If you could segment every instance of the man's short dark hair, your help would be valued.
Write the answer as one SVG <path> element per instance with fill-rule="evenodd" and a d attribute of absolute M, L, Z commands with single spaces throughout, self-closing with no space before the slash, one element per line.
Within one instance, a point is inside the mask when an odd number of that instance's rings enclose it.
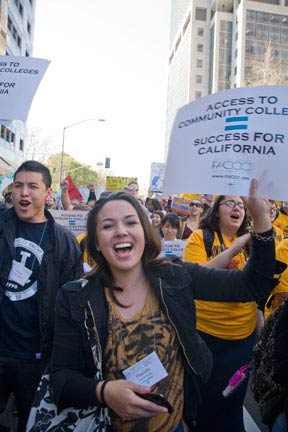
<path fill-rule="evenodd" d="M 29 160 L 24 162 L 19 166 L 14 175 L 14 182 L 18 173 L 23 171 L 30 172 L 34 172 L 42 174 L 42 178 L 45 185 L 47 189 L 51 187 L 52 183 L 52 178 L 49 170 L 46 166 L 41 163 L 37 161 L 31 160 Z"/>

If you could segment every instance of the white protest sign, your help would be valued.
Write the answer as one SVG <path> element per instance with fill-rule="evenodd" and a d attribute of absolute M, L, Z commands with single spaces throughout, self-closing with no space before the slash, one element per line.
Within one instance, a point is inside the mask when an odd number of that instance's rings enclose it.
<path fill-rule="evenodd" d="M 162 246 L 160 256 L 161 257 L 174 255 L 180 258 L 182 258 L 185 245 L 187 240 L 182 240 L 178 239 L 180 240 L 168 241 L 162 241 Z"/>
<path fill-rule="evenodd" d="M 13 182 L 14 174 L 14 170 L 13 172 L 6 174 L 2 176 L 0 176 L 0 192 L 4 192 L 3 191 L 7 186 Z"/>
<path fill-rule="evenodd" d="M 28 57 L 0 56 L 0 119 L 7 120 L 26 120 L 33 98 L 47 68 L 50 62 L 50 61 L 43 59 Z"/>
<path fill-rule="evenodd" d="M 86 231 L 86 227 L 88 211 L 80 211 L 72 210 L 74 211 L 56 210 L 49 210 L 55 221 L 59 224 L 63 226 L 73 233 L 76 237 Z"/>
<path fill-rule="evenodd" d="M 250 180 L 256 177 L 259 181 L 259 193 L 263 196 L 281 200 L 287 200 L 288 193 L 287 189 L 288 175 L 287 163 L 288 159 L 288 86 L 266 86 L 239 88 L 224 91 L 203 98 L 181 108 L 177 113 L 171 136 L 164 182 L 164 195 L 197 192 L 204 193 L 248 196 Z"/>
<path fill-rule="evenodd" d="M 163 182 L 165 174 L 165 169 L 166 165 L 167 164 L 163 163 L 152 162 L 151 164 L 150 185 L 150 191 L 153 192 L 158 192 L 162 193 L 163 191 Z"/>

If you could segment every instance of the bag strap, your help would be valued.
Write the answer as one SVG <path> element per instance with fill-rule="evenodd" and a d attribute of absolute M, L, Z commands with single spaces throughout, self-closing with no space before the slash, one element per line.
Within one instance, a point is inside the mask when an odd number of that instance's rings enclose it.
<path fill-rule="evenodd" d="M 85 311 L 85 319 L 84 323 L 87 334 L 87 336 L 91 349 L 95 366 L 98 374 L 97 378 L 101 380 L 103 379 L 102 368 L 102 350 L 99 335 L 96 326 L 93 312 L 90 301 L 88 301 L 84 311 Z"/>
<path fill-rule="evenodd" d="M 214 232 L 207 228 L 202 228 L 203 235 L 203 239 L 206 252 L 208 260 L 212 255 L 212 247 L 214 240 Z"/>
<path fill-rule="evenodd" d="M 217 232 L 218 240 L 219 238 L 221 252 L 222 252 L 227 249 L 226 248 L 226 247 L 223 240 L 222 234 L 219 228 L 216 232 Z"/>

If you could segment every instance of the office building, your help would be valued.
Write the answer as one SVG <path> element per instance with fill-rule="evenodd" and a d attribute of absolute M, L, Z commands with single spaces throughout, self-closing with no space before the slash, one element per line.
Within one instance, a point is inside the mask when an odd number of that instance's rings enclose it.
<path fill-rule="evenodd" d="M 15 56 L 32 56 L 35 9 L 35 4 L 36 0 L 0 0 L 0 55 Z M 13 171 L 24 159 L 25 143 L 26 130 L 25 129 L 25 123 L 21 121 L 4 121 L 0 119 L 0 175 Z"/>
<path fill-rule="evenodd" d="M 288 82 L 288 0 L 171 0 L 171 18 L 169 64 L 166 129 L 166 154 L 167 154 L 170 135 L 177 109 L 186 104 L 201 97 L 229 88 L 257 84 L 276 84 Z M 257 71 L 267 69 L 267 73 L 273 67 L 272 81 L 266 82 L 261 82 L 262 78 Z"/>

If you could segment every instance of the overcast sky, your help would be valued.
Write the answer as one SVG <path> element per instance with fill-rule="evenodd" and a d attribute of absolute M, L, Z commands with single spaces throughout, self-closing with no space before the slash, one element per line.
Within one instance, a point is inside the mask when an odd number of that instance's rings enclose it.
<path fill-rule="evenodd" d="M 97 118 L 106 118 L 106 123 L 91 121 L 67 129 L 65 135 L 65 150 L 81 162 L 89 164 L 95 169 L 97 162 L 104 162 L 106 156 L 111 158 L 111 175 L 138 176 L 141 187 L 148 186 L 151 162 L 163 162 L 164 158 L 166 105 L 167 93 L 169 35 L 170 17 L 170 0 L 37 0 L 36 7 L 34 42 L 34 57 L 50 59 L 51 63 L 33 101 L 28 119 L 28 127 L 40 129 L 42 138 L 51 137 L 60 152 L 63 128 L 84 119 Z"/>

